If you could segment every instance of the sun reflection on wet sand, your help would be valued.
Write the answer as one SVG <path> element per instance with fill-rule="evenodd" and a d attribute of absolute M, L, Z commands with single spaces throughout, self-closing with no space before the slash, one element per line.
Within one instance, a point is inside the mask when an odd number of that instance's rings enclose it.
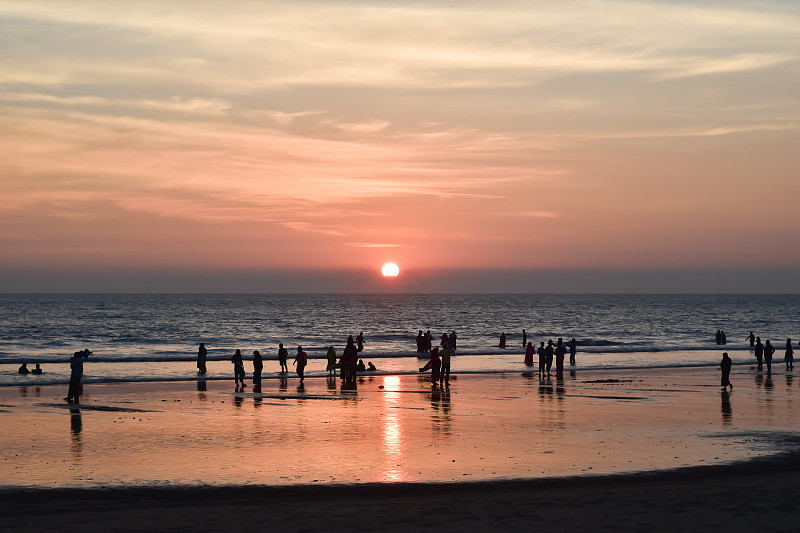
<path fill-rule="evenodd" d="M 383 404 L 384 408 L 382 433 L 386 467 L 383 477 L 383 481 L 400 482 L 405 480 L 401 466 L 403 455 L 403 430 L 398 411 L 401 401 L 401 395 L 400 391 L 401 381 L 399 376 L 383 376 Z"/>

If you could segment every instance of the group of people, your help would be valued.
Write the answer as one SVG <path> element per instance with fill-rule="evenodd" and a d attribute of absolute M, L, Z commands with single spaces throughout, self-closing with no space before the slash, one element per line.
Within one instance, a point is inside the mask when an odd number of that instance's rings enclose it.
<path fill-rule="evenodd" d="M 727 342 L 726 335 L 724 331 L 720 329 L 718 329 L 715 335 L 716 343 L 718 345 L 723 345 L 727 344 Z M 751 334 L 752 336 L 752 331 Z"/>
<path fill-rule="evenodd" d="M 23 362 L 18 370 L 18 374 L 42 374 L 43 370 L 41 368 L 39 363 L 35 363 L 35 368 L 31 370 L 27 368 L 27 363 Z"/>
<path fill-rule="evenodd" d="M 534 354 L 538 355 L 538 375 L 540 379 L 552 376 L 551 371 L 554 360 L 556 364 L 556 378 L 563 378 L 565 356 L 568 349 L 570 356 L 570 364 L 575 366 L 576 362 L 577 343 L 575 338 L 568 342 L 564 343 L 563 338 L 558 338 L 557 343 L 554 347 L 553 340 L 548 340 L 547 345 L 542 340 L 539 347 L 535 348 L 532 342 L 527 342 L 524 364 L 528 366 L 534 366 Z"/>
<path fill-rule="evenodd" d="M 429 329 L 424 333 L 420 329 L 416 338 L 417 352 L 420 353 L 428 353 L 432 351 L 432 335 Z M 455 352 L 457 343 L 457 335 L 455 331 L 452 331 L 449 335 L 447 332 L 443 333 L 440 340 L 440 345 L 442 349 L 449 349 Z"/>
<path fill-rule="evenodd" d="M 333 346 L 330 346 L 327 352 L 327 372 L 334 376 L 336 369 L 340 369 L 340 375 L 346 386 L 354 386 L 357 372 L 378 370 L 371 361 L 366 366 L 363 360 L 358 358 L 358 353 L 363 351 L 364 343 L 363 331 L 354 339 L 352 335 L 349 336 L 341 358 L 337 360 L 336 352 Z M 231 361 L 234 366 L 234 374 L 236 391 L 243 390 L 246 385 L 244 381 L 246 374 L 243 357 L 240 349 L 236 349 Z M 263 358 L 258 350 L 253 350 L 253 378 L 254 392 L 261 392 L 263 365 Z M 308 355 L 299 345 L 292 364 L 302 384 L 304 380 L 305 367 L 308 363 Z M 207 370 L 207 363 L 208 351 L 203 342 L 199 344 L 197 359 L 198 374 L 205 374 Z M 277 354 L 281 373 L 288 373 L 288 350 L 280 342 Z"/>
<path fill-rule="evenodd" d="M 430 359 L 423 367 L 419 368 L 420 373 L 431 369 L 431 382 L 435 388 L 438 385 L 442 387 L 449 386 L 450 377 L 451 359 L 454 349 L 449 346 L 442 346 L 441 352 L 437 346 L 430 350 Z"/>
<path fill-rule="evenodd" d="M 745 338 L 750 341 L 750 345 L 754 350 L 754 354 L 757 361 L 757 370 L 762 371 L 765 363 L 768 371 L 766 372 L 771 373 L 773 355 L 777 349 L 767 339 L 765 344 L 762 344 L 760 336 L 755 336 L 751 330 L 749 337 Z M 794 352 L 791 338 L 787 338 L 785 347 L 784 360 L 787 371 L 793 370 L 793 356 Z"/>

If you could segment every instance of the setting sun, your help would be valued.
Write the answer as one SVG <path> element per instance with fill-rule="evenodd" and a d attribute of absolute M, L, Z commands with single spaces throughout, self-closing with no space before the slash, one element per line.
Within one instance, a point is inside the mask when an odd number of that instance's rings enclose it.
<path fill-rule="evenodd" d="M 399 268 L 396 264 L 392 263 L 388 263 L 383 265 L 381 272 L 384 277 L 397 277 L 399 274 Z"/>

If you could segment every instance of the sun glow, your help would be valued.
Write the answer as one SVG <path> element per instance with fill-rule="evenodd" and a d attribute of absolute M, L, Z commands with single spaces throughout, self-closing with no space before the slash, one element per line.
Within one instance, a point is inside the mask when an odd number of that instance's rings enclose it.
<path fill-rule="evenodd" d="M 384 277 L 397 277 L 399 274 L 399 268 L 396 264 L 392 263 L 388 263 L 383 265 L 381 272 Z"/>

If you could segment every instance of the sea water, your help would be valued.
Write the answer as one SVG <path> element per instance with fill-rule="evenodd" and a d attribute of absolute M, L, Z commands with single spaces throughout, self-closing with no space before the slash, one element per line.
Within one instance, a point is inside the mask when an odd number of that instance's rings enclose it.
<path fill-rule="evenodd" d="M 459 337 L 453 373 L 490 373 L 522 370 L 522 328 L 528 331 L 528 340 L 537 343 L 560 337 L 577 340 L 579 368 L 624 368 L 717 365 L 722 348 L 731 352 L 736 363 L 750 362 L 749 345 L 745 340 L 751 330 L 763 340 L 770 339 L 781 357 L 786 338 L 800 338 L 800 295 L 297 295 L 99 294 L 86 295 L 0 294 L 0 386 L 67 383 L 69 375 L 68 360 L 72 353 L 85 347 L 93 351 L 85 367 L 84 382 L 150 381 L 195 379 L 194 361 L 200 341 L 209 349 L 209 379 L 231 379 L 230 356 L 239 348 L 248 362 L 254 349 L 260 350 L 265 360 L 265 378 L 278 377 L 277 348 L 280 342 L 289 350 L 289 362 L 300 345 L 310 358 L 307 376 L 325 375 L 324 355 L 330 345 L 341 355 L 347 336 L 364 332 L 365 346 L 360 357 L 375 364 L 381 373 L 415 373 L 423 361 L 417 357 L 415 338 L 419 330 L 431 330 L 435 346 L 443 333 L 455 331 Z M 21 375 L 16 372 L 21 363 L 40 363 L 46 372 L 39 376 Z M 724 329 L 729 344 L 723 348 L 715 344 L 715 331 Z M 505 331 L 508 348 L 498 348 L 499 335 Z"/>

